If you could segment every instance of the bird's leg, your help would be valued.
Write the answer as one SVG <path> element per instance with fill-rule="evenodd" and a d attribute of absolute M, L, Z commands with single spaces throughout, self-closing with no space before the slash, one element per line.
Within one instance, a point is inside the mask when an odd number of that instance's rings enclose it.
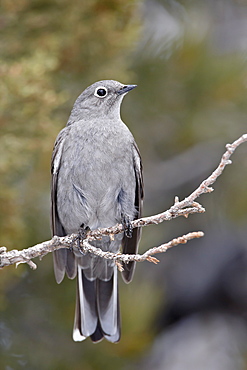
<path fill-rule="evenodd" d="M 131 222 L 128 216 L 122 216 L 122 223 L 124 228 L 125 234 L 128 238 L 131 238 L 132 236 L 133 230 L 133 226 L 132 228 Z"/>
<path fill-rule="evenodd" d="M 86 237 L 88 232 L 90 231 L 90 229 L 89 227 L 84 225 L 85 224 L 81 224 L 81 225 L 78 231 L 78 236 L 76 237 L 77 245 L 79 251 L 82 255 L 86 254 L 83 252 L 83 247 L 82 249 L 81 244 Z"/>

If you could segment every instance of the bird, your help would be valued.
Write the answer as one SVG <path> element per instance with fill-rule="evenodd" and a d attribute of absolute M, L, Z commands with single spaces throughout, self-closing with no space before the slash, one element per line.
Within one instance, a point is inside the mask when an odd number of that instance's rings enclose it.
<path fill-rule="evenodd" d="M 120 222 L 124 227 L 124 232 L 115 235 L 114 239 L 104 235 L 101 240 L 91 241 L 92 245 L 106 251 L 133 254 L 137 253 L 141 235 L 141 228 L 131 228 L 131 221 L 141 217 L 144 192 L 143 187 L 143 175 L 142 162 L 139 150 L 132 134 L 121 118 L 120 109 L 123 97 L 138 85 L 126 85 L 113 80 L 103 80 L 94 83 L 85 89 L 76 100 L 67 123 L 58 135 L 54 145 L 51 162 L 51 226 L 53 235 L 64 236 L 74 233 L 86 233 L 88 229 L 92 230 L 112 226 Z M 53 252 L 54 272 L 57 283 L 61 283 L 66 273 L 68 278 L 73 279 L 77 276 L 77 283 L 76 302 L 73 335 L 73 341 L 82 341 L 89 336 L 94 343 L 105 339 L 113 343 L 120 341 L 121 331 L 121 324 L 118 285 L 118 270 L 114 261 L 104 259 L 89 253 L 84 254 L 77 247 L 60 249 Z M 132 280 L 136 262 L 123 263 L 122 279 L 127 283 Z"/>

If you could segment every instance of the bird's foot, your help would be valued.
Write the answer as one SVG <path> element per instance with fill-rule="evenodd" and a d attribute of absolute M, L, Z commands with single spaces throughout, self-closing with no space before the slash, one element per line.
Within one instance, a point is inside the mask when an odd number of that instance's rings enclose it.
<path fill-rule="evenodd" d="M 73 242 L 77 241 L 77 246 L 79 251 L 82 255 L 86 255 L 85 254 L 83 251 L 82 243 L 85 238 L 86 238 L 87 234 L 90 230 L 90 228 L 89 227 L 84 225 L 85 224 L 81 224 L 81 225 L 78 231 L 78 237 L 77 235 Z"/>
<path fill-rule="evenodd" d="M 125 216 L 123 216 L 122 219 L 122 223 L 124 228 L 125 234 L 128 238 L 131 238 L 133 233 L 133 228 L 130 220 L 129 217 Z"/>

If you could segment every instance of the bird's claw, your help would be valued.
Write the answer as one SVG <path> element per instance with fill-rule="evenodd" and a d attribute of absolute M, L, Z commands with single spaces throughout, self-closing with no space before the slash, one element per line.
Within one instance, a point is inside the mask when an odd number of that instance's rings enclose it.
<path fill-rule="evenodd" d="M 122 220 L 122 222 L 124 229 L 126 237 L 131 238 L 133 233 L 133 229 L 130 219 L 128 217 L 124 216 Z"/>
<path fill-rule="evenodd" d="M 81 225 L 78 231 L 78 235 L 76 237 L 73 241 L 74 243 L 76 240 L 77 244 L 77 247 L 79 251 L 82 255 L 86 255 L 85 254 L 83 251 L 82 243 L 85 238 L 86 238 L 87 234 L 90 230 L 90 228 L 89 227 L 84 225 L 85 224 L 81 224 Z M 73 247 L 70 247 L 71 250 L 73 250 Z"/>

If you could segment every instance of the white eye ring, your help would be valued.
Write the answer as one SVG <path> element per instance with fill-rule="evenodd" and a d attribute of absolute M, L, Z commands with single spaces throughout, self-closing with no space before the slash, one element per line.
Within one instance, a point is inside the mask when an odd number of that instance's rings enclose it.
<path fill-rule="evenodd" d="M 103 98 L 107 96 L 108 92 L 106 87 L 102 86 L 98 86 L 95 90 L 94 95 L 99 98 Z"/>

